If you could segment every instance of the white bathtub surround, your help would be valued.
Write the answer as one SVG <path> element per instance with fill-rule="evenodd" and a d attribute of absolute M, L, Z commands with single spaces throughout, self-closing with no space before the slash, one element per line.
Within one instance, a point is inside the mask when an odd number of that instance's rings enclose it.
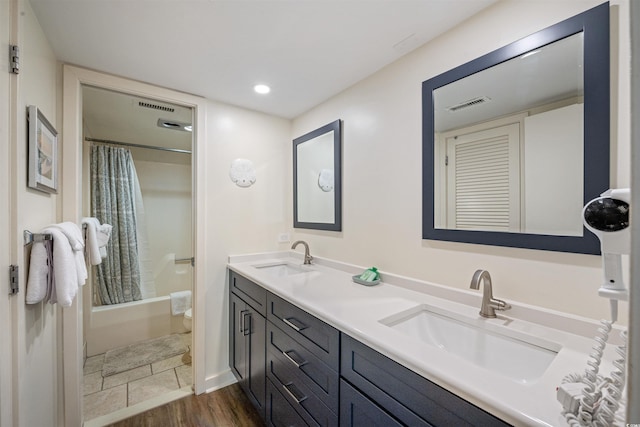
<path fill-rule="evenodd" d="M 481 292 L 462 290 L 407 278 L 382 271 L 383 283 L 374 287 L 361 286 L 352 281 L 352 276 L 365 268 L 317 257 L 310 267 L 311 272 L 294 274 L 278 277 L 268 269 L 254 267 L 284 261 L 302 265 L 302 256 L 294 251 L 229 257 L 229 268 L 250 279 L 360 341 L 483 409 L 515 425 L 548 426 L 566 425 L 561 413 L 562 407 L 556 400 L 556 388 L 567 374 L 584 371 L 598 325 L 596 321 L 511 301 L 512 309 L 498 313 L 495 319 L 480 318 Z M 498 365 L 487 365 L 472 357 L 462 357 L 431 344 L 412 333 L 394 326 L 424 309 L 455 315 L 455 320 L 514 338 L 520 337 L 529 342 L 536 343 L 550 353 L 548 364 L 532 372 L 520 370 L 518 365 L 529 365 L 530 360 L 503 359 L 512 362 L 514 370 L 507 372 Z M 610 361 L 616 358 L 614 348 L 608 348 L 600 372 L 608 376 L 612 367 Z M 614 330 L 609 340 L 615 344 L 620 343 L 618 335 Z M 537 352 L 524 352 L 536 358 Z"/>
<path fill-rule="evenodd" d="M 143 299 L 153 298 L 157 296 L 157 290 L 155 280 L 153 273 L 153 259 L 151 254 L 148 227 L 148 221 L 141 186 L 140 178 L 136 170 L 136 184 L 134 187 L 134 195 L 136 218 L 136 233 L 138 244 L 138 255 L 140 274 L 140 291 Z"/>
<path fill-rule="evenodd" d="M 165 296 L 116 305 L 93 307 L 89 315 L 89 325 L 86 331 L 87 355 L 92 356 L 103 353 L 110 349 L 125 346 L 137 342 L 176 333 L 183 333 L 187 331 L 183 324 L 183 316 L 171 316 L 171 305 L 169 296 Z"/>

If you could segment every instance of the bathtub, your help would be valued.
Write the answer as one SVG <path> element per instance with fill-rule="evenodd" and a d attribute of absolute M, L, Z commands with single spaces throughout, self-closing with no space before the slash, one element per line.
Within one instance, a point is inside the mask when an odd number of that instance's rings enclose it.
<path fill-rule="evenodd" d="M 174 333 L 182 333 L 187 331 L 183 325 L 183 316 L 171 316 L 170 296 L 162 296 L 121 304 L 92 307 L 85 332 L 86 344 L 86 353 L 88 357 L 103 353 L 108 350 L 128 345 L 137 342 Z"/>

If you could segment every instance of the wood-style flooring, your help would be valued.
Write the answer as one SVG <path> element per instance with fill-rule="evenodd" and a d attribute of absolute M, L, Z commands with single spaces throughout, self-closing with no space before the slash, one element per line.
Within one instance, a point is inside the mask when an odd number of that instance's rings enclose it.
<path fill-rule="evenodd" d="M 193 395 L 150 410 L 114 424 L 109 427 L 207 427 L 211 426 L 220 427 L 261 427 L 265 425 L 260 416 L 241 389 L 237 383 L 207 394 Z"/>

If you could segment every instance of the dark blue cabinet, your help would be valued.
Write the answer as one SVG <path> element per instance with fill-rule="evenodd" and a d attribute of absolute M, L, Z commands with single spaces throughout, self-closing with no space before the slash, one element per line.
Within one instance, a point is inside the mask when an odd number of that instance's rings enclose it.
<path fill-rule="evenodd" d="M 273 294 L 268 293 L 267 298 L 267 319 L 276 326 L 285 331 L 303 346 L 306 348 L 333 370 L 337 372 L 339 361 L 339 346 L 340 332 L 326 323 L 289 302 Z"/>
<path fill-rule="evenodd" d="M 281 393 L 276 390 L 276 388 L 270 380 L 267 380 L 267 387 L 266 421 L 269 427 L 279 427 L 283 426 L 290 427 L 308 427 L 308 425 L 301 416 L 287 401 Z"/>
<path fill-rule="evenodd" d="M 229 324 L 230 328 L 229 341 L 229 356 L 231 369 L 245 393 L 261 415 L 264 417 L 265 411 L 266 383 L 266 370 L 265 343 L 266 321 L 262 314 L 251 304 L 247 302 L 232 292 L 229 301 Z M 230 276 L 230 289 L 234 289 L 233 284 L 237 277 L 233 272 Z M 258 290 L 262 290 L 266 295 L 266 291 L 254 284 Z"/>
<path fill-rule="evenodd" d="M 267 299 L 267 372 L 271 393 L 279 393 L 307 425 L 317 427 L 332 427 L 338 425 L 339 383 L 338 373 L 340 332 L 298 307 L 268 292 Z M 272 408 L 267 407 L 267 417 L 274 417 L 268 413 Z M 270 396 L 273 402 L 275 397 Z"/>
<path fill-rule="evenodd" d="M 341 379 L 340 384 L 341 401 L 340 420 L 340 426 L 367 427 L 401 427 L 405 425 L 394 418 L 375 403 L 345 381 Z"/>
<path fill-rule="evenodd" d="M 502 427 L 510 425 L 497 418 L 448 391 L 347 335 L 343 333 L 341 337 L 341 376 L 378 407 L 402 425 L 413 426 L 438 426 L 475 427 L 479 426 Z M 341 385 L 340 419 L 344 422 L 354 419 L 362 419 L 349 414 L 354 403 L 349 402 L 349 393 L 345 394 Z M 363 425 L 358 423 L 349 424 L 341 423 L 341 427 Z"/>

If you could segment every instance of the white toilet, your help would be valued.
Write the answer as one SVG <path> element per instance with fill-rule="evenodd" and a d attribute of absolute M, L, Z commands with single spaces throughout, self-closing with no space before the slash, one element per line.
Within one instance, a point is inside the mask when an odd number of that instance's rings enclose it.
<path fill-rule="evenodd" d="M 183 324 L 187 331 L 191 331 L 192 329 L 192 308 L 190 308 L 185 311 L 183 319 Z"/>

